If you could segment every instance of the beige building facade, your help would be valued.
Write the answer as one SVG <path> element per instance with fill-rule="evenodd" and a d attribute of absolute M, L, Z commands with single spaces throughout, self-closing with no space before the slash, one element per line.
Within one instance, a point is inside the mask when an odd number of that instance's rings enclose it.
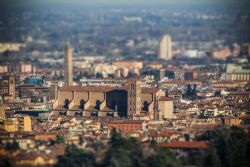
<path fill-rule="evenodd" d="M 75 115 L 79 114 L 85 116 L 113 116 L 117 115 L 121 117 L 127 117 L 131 119 L 135 119 L 141 117 L 149 119 L 159 119 L 159 112 L 160 110 L 163 119 L 172 117 L 170 113 L 167 112 L 171 110 L 172 104 L 169 98 L 166 102 L 159 100 L 165 97 L 165 92 L 158 88 L 141 88 L 141 80 L 131 79 L 126 82 L 126 85 L 122 86 L 113 87 L 103 86 L 71 86 L 63 87 L 58 90 L 58 99 L 54 102 L 53 107 L 53 111 L 56 115 L 61 113 Z"/>
<path fill-rule="evenodd" d="M 164 35 L 161 40 L 160 43 L 159 52 L 159 56 L 161 59 L 165 59 L 167 60 L 172 58 L 172 40 L 170 35 Z"/>

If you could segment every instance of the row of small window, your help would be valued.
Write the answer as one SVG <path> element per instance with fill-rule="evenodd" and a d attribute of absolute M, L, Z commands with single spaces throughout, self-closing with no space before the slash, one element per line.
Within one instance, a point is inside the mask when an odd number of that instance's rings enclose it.
<path fill-rule="evenodd" d="M 140 103 L 141 102 L 137 101 L 137 105 L 140 105 Z M 132 101 L 130 101 L 129 104 L 132 105 Z"/>
<path fill-rule="evenodd" d="M 140 128 L 140 125 L 119 125 L 115 127 L 118 128 L 124 128 L 128 129 L 133 128 Z"/>

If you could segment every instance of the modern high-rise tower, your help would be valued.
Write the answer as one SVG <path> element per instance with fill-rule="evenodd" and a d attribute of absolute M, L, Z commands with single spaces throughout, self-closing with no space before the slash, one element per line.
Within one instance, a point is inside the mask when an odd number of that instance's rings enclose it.
<path fill-rule="evenodd" d="M 159 56 L 161 59 L 165 59 L 167 60 L 172 58 L 172 40 L 170 35 L 164 35 L 161 40 L 160 43 L 159 52 Z"/>
<path fill-rule="evenodd" d="M 72 59 L 73 53 L 73 49 L 70 45 L 69 43 L 65 45 L 65 55 L 64 62 L 65 60 L 64 64 L 65 76 L 64 74 L 65 80 L 65 86 L 69 86 L 73 85 L 73 64 Z"/>

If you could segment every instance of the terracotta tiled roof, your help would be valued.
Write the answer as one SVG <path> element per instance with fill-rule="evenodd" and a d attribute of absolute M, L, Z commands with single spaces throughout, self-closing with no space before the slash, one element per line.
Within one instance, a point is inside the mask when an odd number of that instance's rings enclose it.
<path fill-rule="evenodd" d="M 250 119 L 250 115 L 248 114 L 244 114 L 246 115 L 242 115 L 241 114 L 240 119 Z"/>
<path fill-rule="evenodd" d="M 68 91 L 85 92 L 107 92 L 117 90 L 122 90 L 127 91 L 127 87 L 125 86 L 117 87 L 101 86 L 64 86 L 59 89 L 59 91 Z M 143 88 L 141 89 L 142 93 L 154 93 L 158 91 L 159 90 L 161 89 L 158 88 Z"/>
<path fill-rule="evenodd" d="M 165 143 L 159 143 L 158 146 L 163 147 L 165 147 L 177 149 L 207 149 L 208 147 L 208 142 L 200 141 L 173 141 L 175 142 Z"/>
<path fill-rule="evenodd" d="M 85 92 L 89 92 L 87 91 L 94 92 L 106 92 L 116 90 L 126 90 L 126 87 L 116 87 L 100 86 L 65 86 L 63 87 L 62 87 L 58 90 L 61 91 L 70 91 Z"/>
<path fill-rule="evenodd" d="M 154 137 L 166 137 L 170 138 L 173 134 L 169 133 L 163 133 L 165 132 L 159 133 L 155 132 L 157 133 L 154 132 L 152 133 L 150 133 L 149 136 Z"/>
<path fill-rule="evenodd" d="M 240 91 L 238 92 L 230 92 L 230 95 L 250 95 L 250 92 Z"/>
<path fill-rule="evenodd" d="M 142 88 L 141 92 L 142 90 L 142 93 L 155 93 L 159 90 L 161 89 L 158 88 Z"/>
<path fill-rule="evenodd" d="M 122 120 L 118 121 L 114 121 L 106 122 L 108 124 L 142 124 L 143 122 L 144 121 L 136 120 Z"/>
<path fill-rule="evenodd" d="M 173 101 L 173 99 L 169 97 L 163 96 L 162 95 L 159 99 L 159 101 Z"/>

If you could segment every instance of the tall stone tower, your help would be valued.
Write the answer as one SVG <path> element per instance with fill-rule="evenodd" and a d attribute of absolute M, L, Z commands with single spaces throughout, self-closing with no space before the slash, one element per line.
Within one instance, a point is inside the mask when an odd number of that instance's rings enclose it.
<path fill-rule="evenodd" d="M 9 97 L 10 95 L 12 99 L 15 99 L 15 78 L 13 74 L 11 74 L 9 75 L 8 84 L 8 91 Z"/>
<path fill-rule="evenodd" d="M 162 59 L 166 59 L 167 60 L 172 58 L 172 40 L 170 35 L 164 35 L 161 40 L 160 43 L 159 53 L 159 57 Z"/>
<path fill-rule="evenodd" d="M 127 85 L 128 83 L 128 101 L 127 99 L 128 104 L 128 108 L 127 117 L 132 119 L 134 115 L 139 115 L 141 111 L 141 81 L 136 79 L 129 79 Z"/>
<path fill-rule="evenodd" d="M 73 64 L 72 59 L 73 53 L 73 49 L 70 45 L 69 43 L 65 45 L 65 56 L 64 61 L 65 61 L 64 65 L 65 75 L 64 74 L 65 80 L 65 86 L 69 86 L 73 85 Z"/>

